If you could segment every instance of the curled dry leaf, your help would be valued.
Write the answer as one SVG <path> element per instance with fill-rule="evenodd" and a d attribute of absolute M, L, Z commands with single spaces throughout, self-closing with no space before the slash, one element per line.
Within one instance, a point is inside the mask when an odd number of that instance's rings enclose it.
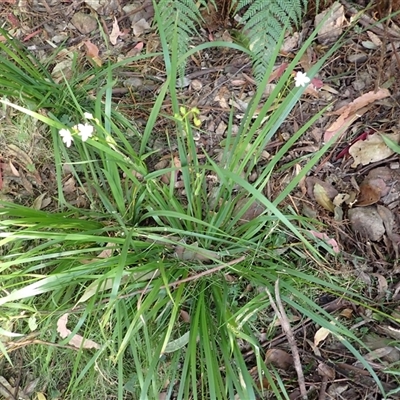
<path fill-rule="evenodd" d="M 353 156 L 354 160 L 353 164 L 350 167 L 355 168 L 360 164 L 364 166 L 374 162 L 380 161 L 385 159 L 394 154 L 394 151 L 387 146 L 380 133 L 375 133 L 370 135 L 364 140 L 358 141 L 352 145 L 349 149 L 349 153 Z M 385 136 L 396 143 L 399 143 L 400 133 L 386 134 Z"/>
<path fill-rule="evenodd" d="M 313 190 L 314 197 L 318 204 L 322 206 L 325 209 L 331 212 L 333 212 L 335 208 L 335 206 L 329 197 L 325 189 L 318 183 L 314 185 L 314 192 Z"/>
<path fill-rule="evenodd" d="M 316 346 L 316 347 L 329 336 L 330 333 L 331 335 L 331 331 L 326 328 L 322 327 L 315 333 L 314 338 L 314 346 Z"/>
<path fill-rule="evenodd" d="M 284 370 L 288 370 L 293 364 L 293 357 L 285 351 L 277 348 L 272 348 L 267 350 L 265 358 L 265 362 L 268 366 L 268 364 L 272 364 L 274 367 L 279 368 Z"/>
<path fill-rule="evenodd" d="M 10 159 L 9 164 L 9 165 L 12 175 L 13 173 L 13 176 L 19 177 L 20 175 L 17 168 L 15 167 L 11 161 Z"/>
<path fill-rule="evenodd" d="M 349 308 L 346 308 L 342 310 L 339 315 L 344 317 L 348 319 L 350 319 L 351 318 L 353 314 L 353 310 Z"/>
<path fill-rule="evenodd" d="M 114 21 L 111 34 L 109 36 L 110 42 L 112 45 L 116 45 L 119 36 L 123 35 L 123 34 L 120 30 L 118 23 L 118 21 L 116 17 L 114 17 Z"/>
<path fill-rule="evenodd" d="M 340 193 L 333 199 L 333 203 L 336 207 L 340 207 L 343 203 L 349 204 L 349 203 L 351 199 L 351 195 L 350 195 L 346 193 Z"/>
<path fill-rule="evenodd" d="M 88 339 L 84 339 L 81 335 L 76 334 L 71 337 L 68 344 L 75 347 L 79 349 L 83 348 L 85 349 L 89 349 L 93 348 L 97 349 L 101 348 L 99 344 L 93 341 Z M 67 338 L 71 333 L 71 329 L 70 331 L 67 327 L 69 313 L 66 313 L 61 316 L 57 322 L 57 331 L 62 339 Z"/>
<path fill-rule="evenodd" d="M 375 179 L 368 179 L 364 180 L 360 187 L 360 192 L 359 196 L 357 200 L 356 206 L 368 206 L 376 203 L 380 200 L 381 196 L 387 193 L 388 189 L 384 180 L 380 178 Z"/>

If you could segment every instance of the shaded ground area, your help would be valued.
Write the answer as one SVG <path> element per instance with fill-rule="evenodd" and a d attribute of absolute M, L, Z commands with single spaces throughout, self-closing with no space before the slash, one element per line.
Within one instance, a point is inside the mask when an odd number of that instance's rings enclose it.
<path fill-rule="evenodd" d="M 279 195 L 288 179 L 302 170 L 302 160 L 307 160 L 339 131 L 334 147 L 298 185 L 283 205 L 294 208 L 299 214 L 315 218 L 324 224 L 312 235 L 341 252 L 341 257 L 333 260 L 329 272 L 333 278 L 344 274 L 354 276 L 354 282 L 367 284 L 366 297 L 388 315 L 398 315 L 400 220 L 400 160 L 390 143 L 399 143 L 400 28 L 395 16 L 384 24 L 375 24 L 377 18 L 386 16 L 389 11 L 397 11 L 398 2 L 392 2 L 392 10 L 381 5 L 362 13 L 359 23 L 347 33 L 345 43 L 317 75 L 271 142 L 267 146 L 250 180 L 256 180 L 259 172 L 300 127 L 318 113 L 322 114 L 279 163 L 267 186 L 265 195 L 272 200 Z M 2 5 L 1 18 L 6 21 L 10 33 L 25 44 L 28 50 L 44 62 L 59 45 L 62 49 L 52 64 L 54 77 L 60 80 L 71 73 L 71 55 L 76 51 L 81 67 L 115 62 L 131 55 L 161 51 L 157 35 L 151 28 L 153 13 L 151 2 L 138 1 L 128 6 L 125 1 L 62 2 L 50 0 L 17 3 L 10 0 Z M 231 110 L 233 106 L 233 129 L 237 129 L 255 90 L 256 83 L 252 76 L 251 61 L 245 56 L 230 50 L 210 50 L 191 56 L 182 82 L 181 103 L 189 110 L 198 107 L 201 126 L 197 133 L 198 156 L 203 157 L 205 152 L 217 161 L 222 149 Z M 314 388 L 314 398 L 380 399 L 376 383 L 364 366 L 358 363 L 340 341 L 296 314 L 292 320 L 307 385 Z M 43 158 L 36 152 L 47 144 L 37 128 L 35 132 L 24 149 L 8 142 L 2 151 L 2 195 L 5 199 L 27 204 L 46 210 L 54 208 L 56 191 L 55 169 L 48 157 Z M 376 322 L 365 307 L 321 293 L 318 301 L 333 315 L 344 320 L 354 329 L 365 328 L 364 341 L 372 351 L 365 355 L 365 359 L 382 381 L 387 392 L 398 388 L 385 369 L 399 364 L 400 352 L 394 344 L 400 339 L 400 327 Z M 115 71 L 117 82 L 113 90 L 114 101 L 125 115 L 134 120 L 140 130 L 144 127 L 159 89 L 166 77 L 162 57 L 158 56 Z M 176 159 L 173 134 L 167 138 L 166 132 L 173 132 L 173 126 L 168 118 L 173 113 L 166 98 L 151 144 L 156 153 L 150 163 L 153 169 L 163 168 Z M 290 346 L 282 334 L 265 343 L 266 361 L 281 369 L 288 392 L 293 387 L 293 399 L 299 395 Z M 265 89 L 266 99 L 287 65 L 313 28 L 315 13 L 309 12 L 300 31 L 287 36 L 274 75 Z M 205 40 L 233 40 L 233 23 L 225 13 L 204 13 L 205 22 L 199 31 Z M 297 68 L 306 73 L 337 37 L 327 35 L 310 47 Z M 67 169 L 63 180 L 65 196 L 74 204 L 81 207 L 89 206 Z M 344 30 L 360 8 L 343 0 L 332 29 Z M 100 34 L 95 16 L 100 19 L 105 35 Z M 254 362 L 254 355 L 248 352 L 249 369 Z M 12 114 L 4 114 L 3 119 L 11 121 Z"/>

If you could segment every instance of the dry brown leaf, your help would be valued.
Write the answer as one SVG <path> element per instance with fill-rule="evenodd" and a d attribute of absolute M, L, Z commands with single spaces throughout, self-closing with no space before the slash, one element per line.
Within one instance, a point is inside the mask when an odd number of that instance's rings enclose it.
<path fill-rule="evenodd" d="M 143 18 L 138 21 L 132 24 L 132 27 L 134 35 L 135 36 L 137 37 L 143 34 L 143 33 L 151 28 L 150 24 Z"/>
<path fill-rule="evenodd" d="M 327 129 L 324 135 L 324 141 L 327 142 L 336 134 L 341 131 L 342 135 L 348 127 L 356 120 L 364 114 L 369 109 L 368 105 L 376 101 L 390 96 L 390 92 L 386 89 L 381 88 L 376 92 L 372 91 L 365 94 L 359 97 L 352 102 L 348 104 L 333 112 L 334 115 L 339 115 L 338 119 Z M 339 139 L 341 135 L 338 135 L 337 140 Z"/>
<path fill-rule="evenodd" d="M 337 190 L 333 185 L 313 176 L 306 178 L 307 193 L 310 198 L 314 200 L 315 200 L 314 193 L 314 187 L 317 183 L 318 184 L 323 187 L 328 196 L 330 200 L 332 200 L 338 195 L 338 191 Z"/>
<path fill-rule="evenodd" d="M 321 232 L 318 232 L 313 230 L 309 230 L 310 234 L 314 237 L 325 241 L 328 245 L 330 245 L 335 253 L 338 254 L 340 253 L 340 248 L 336 240 L 332 238 L 328 238 L 330 237 L 326 234 Z"/>
<path fill-rule="evenodd" d="M 329 197 L 325 188 L 321 185 L 317 183 L 314 185 L 314 189 L 313 191 L 314 197 L 318 204 L 322 206 L 325 209 L 331 212 L 334 212 L 335 206 Z"/>
<path fill-rule="evenodd" d="M 360 186 L 360 192 L 359 196 L 357 200 L 356 206 L 368 206 L 377 203 L 380 199 L 384 191 L 387 191 L 387 187 L 383 179 L 377 178 L 379 179 L 368 180 L 367 178 Z"/>
<path fill-rule="evenodd" d="M 84 339 L 81 335 L 76 334 L 71 337 L 68 343 L 70 345 L 80 349 L 82 348 L 87 349 L 95 348 L 97 349 L 101 348 L 99 344 L 93 341 L 88 339 Z M 71 331 L 67 327 L 69 313 L 65 313 L 58 319 L 57 324 L 57 331 L 63 339 L 67 338 L 71 333 Z"/>
<path fill-rule="evenodd" d="M 350 103 L 331 113 L 335 115 L 340 115 L 344 114 L 348 115 L 352 114 L 356 112 L 375 101 L 391 96 L 389 90 L 385 88 L 380 88 L 377 92 L 371 91 L 364 94 L 359 97 Z"/>
<path fill-rule="evenodd" d="M 374 350 L 365 355 L 364 358 L 366 361 L 370 362 L 378 359 L 381 360 L 392 363 L 399 361 L 400 357 L 400 352 L 394 347 L 390 346 L 386 346 Z"/>
<path fill-rule="evenodd" d="M 180 310 L 180 317 L 182 320 L 183 321 L 187 323 L 190 323 L 191 319 L 189 314 L 188 312 L 184 310 Z"/>
<path fill-rule="evenodd" d="M 381 46 L 382 44 L 382 42 L 378 35 L 377 35 L 371 31 L 368 31 L 366 32 L 368 36 L 371 41 L 376 47 L 377 48 Z"/>
<path fill-rule="evenodd" d="M 324 363 L 319 363 L 317 370 L 319 375 L 327 378 L 330 380 L 334 380 L 335 378 L 335 370 Z"/>
<path fill-rule="evenodd" d="M 330 6 L 330 7 L 319 14 L 315 16 L 315 24 L 316 26 L 324 20 L 321 28 L 318 32 L 318 39 L 319 43 L 325 44 L 334 43 L 339 37 L 343 31 L 343 25 L 345 20 L 344 7 L 337 1 Z"/>
<path fill-rule="evenodd" d="M 322 327 L 315 333 L 314 338 L 314 346 L 316 346 L 316 347 L 323 341 L 331 334 L 331 331 L 326 328 Z"/>
<path fill-rule="evenodd" d="M 353 314 L 353 310 L 349 308 L 345 308 L 347 309 L 343 309 L 339 315 L 344 317 L 348 319 L 350 319 L 351 318 Z"/>
<path fill-rule="evenodd" d="M 25 174 L 21 169 L 20 174 L 20 182 L 22 185 L 26 190 L 29 194 L 33 195 L 34 193 L 33 187 L 30 181 L 26 178 Z"/>
<path fill-rule="evenodd" d="M 110 42 L 112 45 L 116 45 L 117 44 L 117 40 L 119 36 L 123 35 L 123 34 L 120 30 L 118 23 L 118 21 L 116 17 L 114 17 L 114 21 L 111 34 L 109 36 Z"/>
<path fill-rule="evenodd" d="M 377 278 L 378 282 L 378 286 L 377 291 L 378 289 L 378 294 L 374 300 L 378 300 L 383 298 L 387 295 L 388 289 L 388 283 L 386 279 L 382 274 L 376 273 L 372 273 L 371 276 L 373 276 Z"/>
<path fill-rule="evenodd" d="M 400 239 L 400 235 L 394 232 L 393 231 L 395 223 L 395 218 L 392 211 L 388 208 L 381 205 L 377 205 L 377 210 L 379 215 L 382 219 L 388 237 L 391 242 L 394 251 L 397 259 L 398 258 L 399 252 Z"/>
<path fill-rule="evenodd" d="M 89 41 L 90 40 L 88 40 L 84 42 L 84 43 L 86 47 L 86 56 L 92 60 L 97 66 L 102 66 L 102 61 L 99 55 L 99 50 L 97 46 Z"/>
<path fill-rule="evenodd" d="M 10 169 L 13 175 L 14 176 L 19 177 L 20 175 L 17 169 L 10 160 L 9 163 Z"/>
<path fill-rule="evenodd" d="M 277 348 L 271 348 L 267 350 L 265 358 L 265 364 L 272 364 L 274 367 L 279 368 L 284 370 L 288 370 L 293 364 L 293 357 L 285 351 Z"/>
<path fill-rule="evenodd" d="M 349 149 L 349 153 L 353 156 L 354 160 L 353 164 L 350 166 L 355 169 L 360 163 L 364 166 L 374 162 L 380 161 L 385 159 L 394 154 L 394 151 L 389 148 L 384 141 L 382 137 L 379 133 L 375 133 L 368 136 L 366 140 L 361 140 L 354 143 Z M 399 133 L 387 134 L 385 136 L 396 143 L 398 143 L 400 139 L 400 131 Z"/>
<path fill-rule="evenodd" d="M 379 215 L 376 208 L 372 206 L 365 207 L 358 207 L 348 210 L 348 216 L 351 227 L 354 232 L 358 233 L 362 236 L 372 241 L 379 241 L 382 237 L 385 232 L 384 225 L 382 219 Z"/>
<path fill-rule="evenodd" d="M 257 200 L 255 200 L 248 208 L 243 214 L 238 222 L 240 224 L 244 224 L 248 222 L 253 220 L 258 217 L 264 212 L 265 212 L 266 208 L 262 203 Z M 235 207 L 234 211 L 234 215 L 235 215 L 240 212 L 249 200 L 248 198 L 242 198 L 244 199 L 240 199 Z"/>
<path fill-rule="evenodd" d="M 131 50 L 130 49 L 126 55 L 126 57 L 133 57 L 139 54 L 143 50 L 144 44 L 143 42 L 138 42 Z"/>
<path fill-rule="evenodd" d="M 325 143 L 332 139 L 336 134 L 337 136 L 336 141 L 338 141 L 341 137 L 351 125 L 354 122 L 359 118 L 366 112 L 368 111 L 370 107 L 364 107 L 357 112 L 359 113 L 347 115 L 346 113 L 339 116 L 337 120 L 325 131 L 324 136 L 324 141 Z"/>
<path fill-rule="evenodd" d="M 63 184 L 63 193 L 66 194 L 71 194 L 75 192 L 77 188 L 76 187 L 76 182 L 74 177 L 72 176 L 70 176 Z"/>
<path fill-rule="evenodd" d="M 45 197 L 47 193 L 43 193 L 37 197 L 34 201 L 32 207 L 33 209 L 40 210 L 48 205 L 49 205 L 50 201 L 51 201 L 49 198 L 45 199 Z"/>

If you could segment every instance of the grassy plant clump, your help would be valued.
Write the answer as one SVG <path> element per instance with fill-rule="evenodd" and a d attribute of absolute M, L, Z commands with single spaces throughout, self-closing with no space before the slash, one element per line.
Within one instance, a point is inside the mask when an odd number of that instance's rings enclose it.
<path fill-rule="evenodd" d="M 169 43 L 159 24 L 167 77 L 156 99 L 145 128 L 140 130 L 116 109 L 111 100 L 113 71 L 131 59 L 90 72 L 90 90 L 96 90 L 96 100 L 89 99 L 79 83 L 87 82 L 88 73 L 55 86 L 45 64 L 39 67 L 14 40 L 0 45 L 0 50 L 9 56 L 0 61 L 6 67 L 0 74 L 0 90 L 4 104 L 48 125 L 51 133 L 58 184 L 58 208 L 50 212 L 4 202 L 0 211 L 0 244 L 4 250 L 0 266 L 2 277 L 2 335 L 11 339 L 1 345 L 2 359 L 15 363 L 13 354 L 23 348 L 25 360 L 50 395 L 74 399 L 83 398 L 158 399 L 161 393 L 168 398 L 251 399 L 268 390 L 278 398 L 288 398 L 280 376 L 264 364 L 260 335 L 266 331 L 272 339 L 275 320 L 265 288 L 271 291 L 279 278 L 283 302 L 299 313 L 333 332 L 355 356 L 360 356 L 352 345 L 359 339 L 314 302 L 312 292 L 322 291 L 344 295 L 345 291 L 335 279 L 322 280 L 316 268 L 326 262 L 324 257 L 335 257 L 332 249 L 323 242 L 317 243 L 323 251 L 322 257 L 308 233 L 316 224 L 280 204 L 327 150 L 329 143 L 302 165 L 302 170 L 273 201 L 265 197 L 264 189 L 275 167 L 290 148 L 318 118 L 318 113 L 286 143 L 251 185 L 248 180 L 264 149 L 301 96 L 303 88 L 292 88 L 292 72 L 316 34 L 309 38 L 288 67 L 256 118 L 256 110 L 278 54 L 279 45 L 274 50 L 266 73 L 237 133 L 233 135 L 231 118 L 222 156 L 218 161 L 203 153 L 201 163 L 194 138 L 196 111 L 179 102 L 176 86 L 179 65 L 192 54 L 211 46 L 228 46 L 245 51 L 237 45 L 217 42 L 198 46 L 177 59 L 178 37 Z M 166 95 L 171 98 L 179 162 L 157 170 L 151 169 L 148 161 L 154 153 L 149 142 Z M 66 164 L 87 202 L 85 209 L 74 206 L 63 196 L 62 166 Z M 253 365 L 255 369 L 251 371 L 242 350 L 245 345 L 254 352 Z M 246 213 L 256 205 L 263 211 L 253 218 L 246 218 Z M 328 57 L 330 52 L 310 71 L 312 76 Z M 210 191 L 207 180 L 212 175 L 217 183 Z M 270 113 L 271 105 L 280 97 L 279 107 Z M 76 346 L 70 344 L 79 334 L 83 338 Z M 266 376 L 268 388 L 256 384 Z M 346 296 L 359 296 L 346 289 Z M 175 187 L 179 174 L 180 190 Z"/>

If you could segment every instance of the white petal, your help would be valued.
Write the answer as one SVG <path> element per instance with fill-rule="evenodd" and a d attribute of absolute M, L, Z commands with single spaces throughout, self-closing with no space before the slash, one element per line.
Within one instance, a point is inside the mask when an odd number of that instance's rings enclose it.
<path fill-rule="evenodd" d="M 70 147 L 73 141 L 73 138 L 70 130 L 64 128 L 59 130 L 59 133 L 62 138 L 62 141 L 67 145 L 65 146 Z"/>
<path fill-rule="evenodd" d="M 78 134 L 81 136 L 82 140 L 82 141 L 86 141 L 88 138 L 92 136 L 93 130 L 94 129 L 92 125 L 85 123 L 87 124 L 78 124 L 77 128 L 78 130 Z"/>

